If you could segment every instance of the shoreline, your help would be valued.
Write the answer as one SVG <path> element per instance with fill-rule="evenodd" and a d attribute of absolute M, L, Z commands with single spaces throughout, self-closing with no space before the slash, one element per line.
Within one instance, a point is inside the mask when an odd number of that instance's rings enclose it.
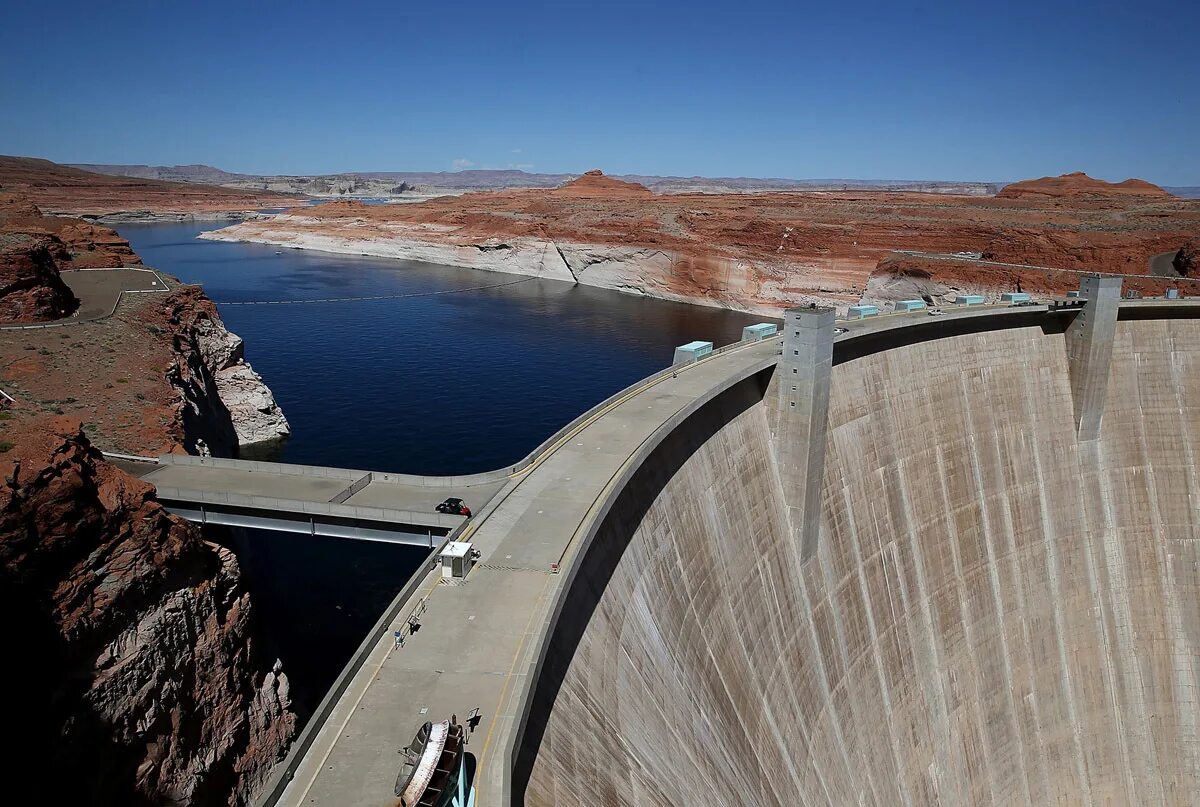
<path fill-rule="evenodd" d="M 151 211 L 116 211 L 102 214 L 61 210 L 51 210 L 46 213 L 56 217 L 78 218 L 89 222 L 108 225 L 117 224 L 211 222 L 241 222 L 258 219 L 270 218 L 273 214 L 255 210 L 229 211 L 169 211 L 165 212 Z"/>
<path fill-rule="evenodd" d="M 290 229 L 271 234 L 255 227 L 249 230 L 235 225 L 202 233 L 197 237 L 204 240 L 265 244 L 282 248 L 399 260 L 553 280 L 604 289 L 630 295 L 778 318 L 784 308 L 816 302 L 844 307 L 858 301 L 860 290 L 828 288 L 813 294 L 786 293 L 783 270 L 719 257 L 704 262 L 703 273 L 722 276 L 692 294 L 671 284 L 697 268 L 689 265 L 686 272 L 677 270 L 685 261 L 673 252 L 659 248 L 565 242 L 527 236 L 455 244 L 399 234 L 394 238 L 357 240 Z"/>

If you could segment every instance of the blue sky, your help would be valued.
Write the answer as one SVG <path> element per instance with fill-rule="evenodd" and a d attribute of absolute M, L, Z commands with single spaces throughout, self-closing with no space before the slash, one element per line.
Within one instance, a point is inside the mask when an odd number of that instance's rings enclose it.
<path fill-rule="evenodd" d="M 1200 4 L 1189 2 L 992 2 L 986 3 L 756 2 L 535 3 L 529 2 L 179 2 L 7 2 L 0 27 L 0 153 L 40 156 L 59 161 L 163 164 L 206 163 L 234 171 L 273 173 L 518 167 L 543 171 L 782 177 L 1005 180 L 1082 170 L 1113 181 L 1135 176 L 1170 185 L 1200 184 Z"/>

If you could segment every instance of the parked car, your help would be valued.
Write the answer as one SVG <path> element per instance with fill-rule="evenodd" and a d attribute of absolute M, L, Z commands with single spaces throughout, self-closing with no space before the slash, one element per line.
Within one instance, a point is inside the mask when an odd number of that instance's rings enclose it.
<path fill-rule="evenodd" d="M 435 509 L 438 513 L 461 515 L 470 517 L 472 514 L 470 508 L 464 503 L 462 499 L 451 497 L 438 504 Z"/>

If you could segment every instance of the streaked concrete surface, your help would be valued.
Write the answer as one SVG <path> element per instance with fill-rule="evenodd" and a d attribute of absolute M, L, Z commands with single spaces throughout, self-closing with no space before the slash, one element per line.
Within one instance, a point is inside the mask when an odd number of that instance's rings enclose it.
<path fill-rule="evenodd" d="M 484 555 L 465 582 L 447 586 L 431 573 L 381 637 L 292 771 L 282 804 L 391 804 L 398 750 L 421 723 L 480 708 L 482 718 L 466 749 L 479 759 L 477 804 L 753 804 L 1191 804 L 1200 788 L 1196 698 L 1200 660 L 1200 471 L 1200 324 L 1195 305 L 1149 302 L 1121 305 L 1100 435 L 1083 443 L 1076 438 L 1065 334 L 1073 313 L 1038 306 L 879 317 L 849 326 L 836 345 L 816 549 L 806 557 L 790 528 L 772 428 L 778 339 L 718 355 L 630 391 L 568 430 L 509 480 L 464 534 Z M 398 646 L 392 637 L 417 612 L 419 629 Z"/>
<path fill-rule="evenodd" d="M 1077 441 L 1064 334 L 1027 326 L 908 344 L 841 363 L 834 368 L 818 550 L 806 562 L 787 527 L 765 409 L 760 403 L 728 401 L 689 420 L 626 485 L 580 564 L 533 700 L 545 724 L 525 737 L 526 804 L 962 805 L 967 804 L 1195 804 L 1200 790 L 1200 598 L 1200 319 L 1118 321 L 1102 426 L 1095 442 Z"/>

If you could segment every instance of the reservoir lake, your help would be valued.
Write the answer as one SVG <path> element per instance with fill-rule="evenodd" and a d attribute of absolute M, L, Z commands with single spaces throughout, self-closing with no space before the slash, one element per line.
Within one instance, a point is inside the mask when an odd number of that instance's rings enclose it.
<path fill-rule="evenodd" d="M 248 456 L 276 461 L 406 473 L 448 475 L 486 471 L 516 462 L 584 410 L 671 362 L 675 346 L 699 339 L 723 345 L 738 340 L 743 327 L 764 318 L 719 309 L 667 302 L 551 280 L 402 261 L 200 240 L 195 236 L 222 223 L 121 224 L 116 227 L 147 265 L 204 288 L 229 329 L 245 339 L 245 356 L 273 391 L 293 430 L 283 444 L 254 450 Z M 241 529 L 219 539 L 235 548 L 255 609 L 265 655 L 282 659 L 302 721 L 308 716 L 374 622 L 428 553 L 418 548 Z"/>

